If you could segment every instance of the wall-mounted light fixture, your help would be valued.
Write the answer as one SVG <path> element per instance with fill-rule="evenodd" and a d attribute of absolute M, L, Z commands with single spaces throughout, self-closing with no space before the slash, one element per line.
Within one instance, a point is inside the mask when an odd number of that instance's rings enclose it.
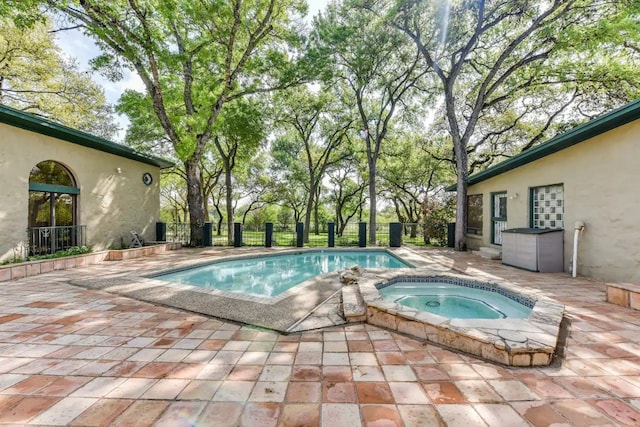
<path fill-rule="evenodd" d="M 122 174 L 123 170 L 121 169 L 123 168 L 117 167 L 115 170 L 117 174 Z"/>
<path fill-rule="evenodd" d="M 518 198 L 518 193 L 515 193 L 509 197 L 510 200 L 514 200 L 514 199 Z"/>

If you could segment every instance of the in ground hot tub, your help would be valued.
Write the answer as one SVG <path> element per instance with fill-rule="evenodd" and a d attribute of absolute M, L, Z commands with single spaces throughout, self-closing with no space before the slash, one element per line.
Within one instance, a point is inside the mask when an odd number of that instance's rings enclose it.
<path fill-rule="evenodd" d="M 366 319 L 369 323 L 404 333 L 490 360 L 512 366 L 542 366 L 550 364 L 556 348 L 564 306 L 543 296 L 529 294 L 506 282 L 494 283 L 482 282 L 463 275 L 438 273 L 434 275 L 399 272 L 387 272 L 380 274 L 365 274 L 360 281 L 360 293 L 367 307 Z"/>

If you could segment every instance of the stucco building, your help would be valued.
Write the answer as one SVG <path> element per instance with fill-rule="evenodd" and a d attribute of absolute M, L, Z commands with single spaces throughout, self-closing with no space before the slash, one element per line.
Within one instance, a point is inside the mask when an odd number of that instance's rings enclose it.
<path fill-rule="evenodd" d="M 578 234 L 577 274 L 612 281 L 640 282 L 640 100 L 636 100 L 491 167 L 468 178 L 468 226 L 466 233 L 468 246 L 472 249 L 483 247 L 502 249 L 503 230 L 515 228 L 563 229 L 562 263 L 564 271 L 569 273 L 574 249 L 574 228 L 583 221 L 584 229 Z M 454 185 L 447 190 L 456 191 Z"/>
<path fill-rule="evenodd" d="M 18 257 L 26 253 L 36 254 L 86 243 L 95 250 L 130 244 L 132 231 L 136 231 L 152 241 L 155 235 L 155 224 L 159 218 L 159 177 L 161 169 L 173 166 L 171 162 L 137 152 L 129 148 L 30 114 L 25 113 L 0 105 L 0 191 L 2 203 L 0 207 L 0 261 Z"/>

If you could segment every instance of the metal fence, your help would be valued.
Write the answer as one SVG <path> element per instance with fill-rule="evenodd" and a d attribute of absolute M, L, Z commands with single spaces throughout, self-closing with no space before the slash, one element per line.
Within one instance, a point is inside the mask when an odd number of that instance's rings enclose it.
<path fill-rule="evenodd" d="M 29 246 L 28 255 L 32 256 L 53 254 L 58 251 L 65 250 L 73 247 L 86 246 L 86 225 L 76 225 L 74 226 L 34 227 L 27 228 Z"/>
<path fill-rule="evenodd" d="M 295 247 L 297 243 L 296 224 L 273 224 L 272 246 L 288 247 L 287 246 Z M 360 226 L 357 222 L 348 224 L 341 230 L 335 228 L 334 242 L 336 247 L 358 246 Z M 266 224 L 242 226 L 242 246 L 248 246 L 261 247 L 265 246 Z M 188 223 L 166 223 L 166 241 L 188 244 L 190 239 L 190 228 Z M 402 228 L 402 244 L 425 245 L 422 225 L 415 223 L 403 223 Z M 304 247 L 328 247 L 329 238 L 326 226 L 320 227 L 319 233 L 315 234 L 315 228 L 312 224 L 308 241 L 304 243 Z M 233 242 L 229 242 L 226 222 L 220 225 L 220 231 L 217 224 L 213 224 L 211 241 L 214 246 L 226 246 L 233 245 Z M 389 246 L 390 242 L 389 235 L 389 223 L 381 223 L 376 226 L 376 246 Z M 369 245 L 369 230 L 367 222 L 365 241 Z"/>
<path fill-rule="evenodd" d="M 190 223 L 166 223 L 166 240 L 169 242 L 177 242 L 185 244 L 185 245 L 189 243 L 190 239 Z"/>

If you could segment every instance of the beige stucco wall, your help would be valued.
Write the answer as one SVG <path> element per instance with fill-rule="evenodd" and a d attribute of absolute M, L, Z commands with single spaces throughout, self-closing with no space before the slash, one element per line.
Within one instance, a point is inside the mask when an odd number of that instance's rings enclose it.
<path fill-rule="evenodd" d="M 51 160 L 64 164 L 73 174 L 80 189 L 78 218 L 79 224 L 86 225 L 88 243 L 97 251 L 112 246 L 119 247 L 121 237 L 128 246 L 131 240 L 130 230 L 141 231 L 147 240 L 155 239 L 155 223 L 159 217 L 159 168 L 157 167 L 7 125 L 0 123 L 0 192 L 2 196 L 0 208 L 0 260 L 12 257 L 14 248 L 25 241 L 28 222 L 28 184 L 31 168 L 42 161 Z M 144 185 L 141 178 L 144 172 L 152 173 L 153 181 L 151 186 Z M 121 168 L 122 173 L 118 174 L 115 168 Z"/>
<path fill-rule="evenodd" d="M 491 192 L 507 191 L 507 228 L 529 227 L 530 187 L 563 183 L 564 187 L 565 208 L 564 215 L 565 230 L 564 237 L 564 265 L 567 272 L 573 249 L 573 229 L 576 221 L 585 221 L 586 227 L 579 239 L 578 262 L 578 274 L 606 280 L 640 282 L 640 119 L 566 149 L 469 187 L 468 194 L 483 194 L 483 236 L 479 238 L 468 236 L 468 243 L 471 248 L 490 245 Z"/>

